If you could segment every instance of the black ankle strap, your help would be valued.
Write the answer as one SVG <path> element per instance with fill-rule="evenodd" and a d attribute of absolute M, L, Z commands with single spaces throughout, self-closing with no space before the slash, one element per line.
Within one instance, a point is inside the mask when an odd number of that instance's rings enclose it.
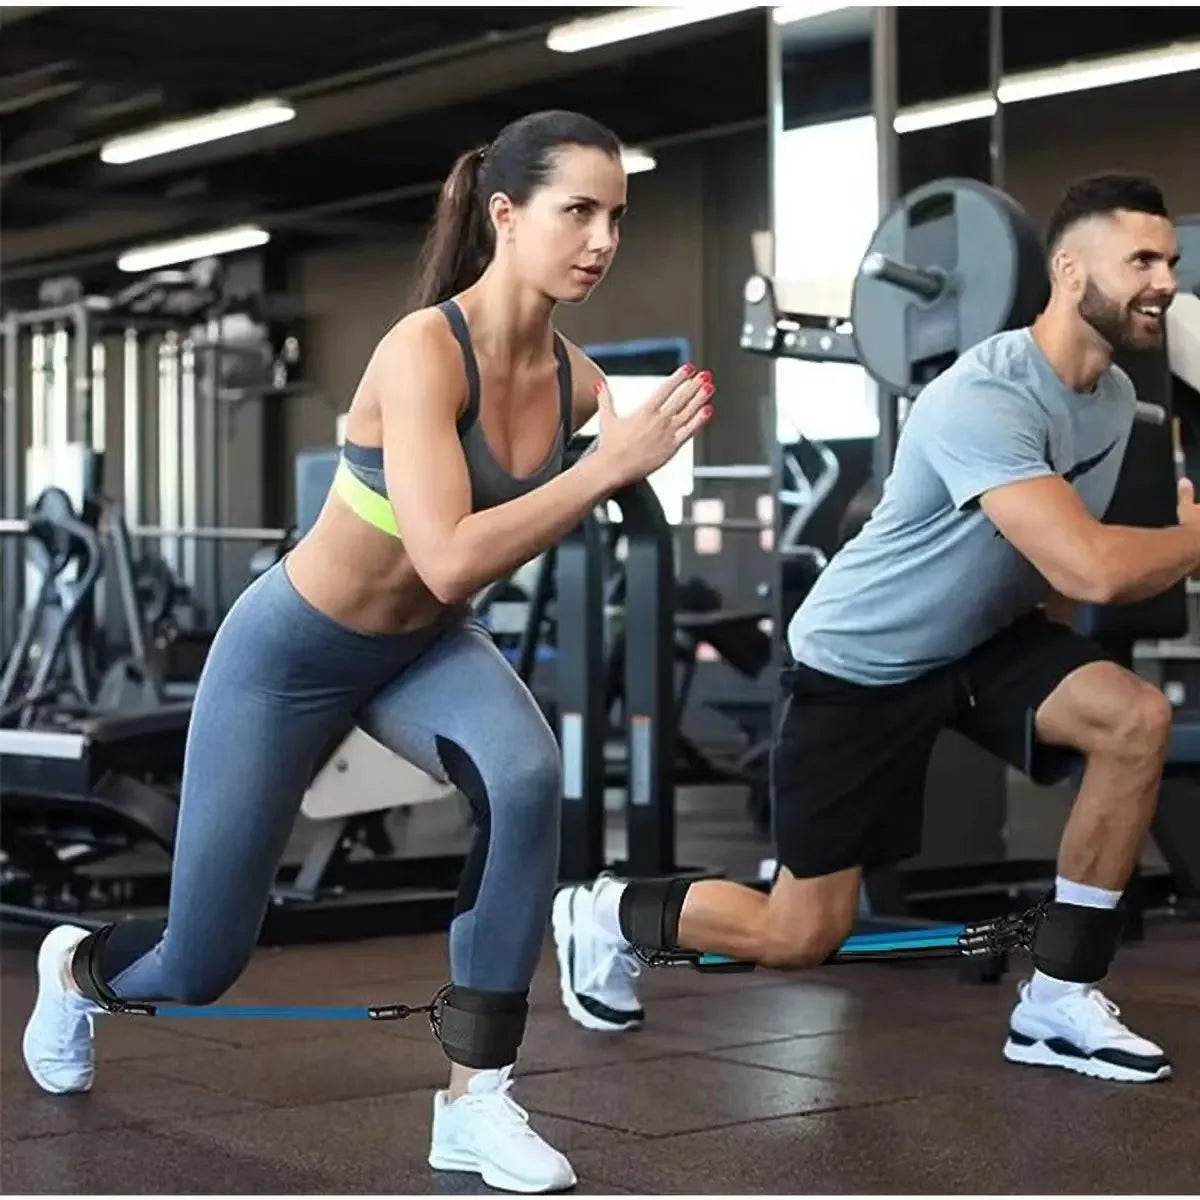
<path fill-rule="evenodd" d="M 101 959 L 104 947 L 116 926 L 109 924 L 88 935 L 77 944 L 72 954 L 70 965 L 71 977 L 85 998 L 92 1000 L 107 1012 L 125 1014 L 153 1013 L 153 1007 L 138 1002 L 125 1000 L 117 996 L 104 981 L 101 969 Z"/>

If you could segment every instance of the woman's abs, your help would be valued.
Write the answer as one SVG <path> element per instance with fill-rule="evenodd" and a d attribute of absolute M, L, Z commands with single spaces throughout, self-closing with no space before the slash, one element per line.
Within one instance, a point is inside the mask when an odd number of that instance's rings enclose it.
<path fill-rule="evenodd" d="M 338 622 L 365 633 L 388 634 L 409 632 L 432 624 L 445 613 L 445 606 L 429 591 L 405 552 L 403 543 L 367 525 L 334 494 L 330 494 L 313 527 L 287 556 L 287 573 L 293 585 L 310 604 Z"/>

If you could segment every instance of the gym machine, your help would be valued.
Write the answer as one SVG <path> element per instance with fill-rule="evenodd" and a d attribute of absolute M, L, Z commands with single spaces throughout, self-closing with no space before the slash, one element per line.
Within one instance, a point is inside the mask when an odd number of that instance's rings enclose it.
<path fill-rule="evenodd" d="M 35 601 L 27 608 L 0 684 L 0 765 L 4 804 L 0 810 L 0 915 L 21 921 L 52 922 L 87 905 L 140 903 L 144 880 L 140 874 L 94 874 L 87 869 L 128 853 L 152 849 L 169 852 L 173 843 L 188 716 L 186 706 L 166 706 L 131 714 L 99 716 L 90 712 L 86 674 L 77 666 L 83 655 L 79 626 L 101 571 L 102 543 L 94 525 L 75 512 L 65 491 L 50 487 L 31 505 L 27 521 L 0 521 L 4 539 L 21 539 L 42 579 Z M 62 659 L 71 666 L 64 678 L 57 671 Z M 68 588 L 61 581 L 70 572 L 74 580 Z"/>
<path fill-rule="evenodd" d="M 277 400 L 300 389 L 294 305 L 284 296 L 234 295 L 218 261 L 209 258 L 184 269 L 145 274 L 114 295 L 87 295 L 74 279 L 49 280 L 41 286 L 39 309 L 6 313 L 0 345 L 4 383 L 2 443 L 3 491 L 0 518 L 17 520 L 46 486 L 62 487 L 79 510 L 107 491 L 120 501 L 132 542 L 139 552 L 137 572 L 148 610 L 159 610 L 165 649 L 194 660 L 203 656 L 205 634 L 227 605 L 225 582 L 236 542 L 274 541 L 287 531 L 221 528 L 229 506 L 225 483 L 234 473 L 251 480 L 261 477 L 261 462 L 235 463 L 232 433 L 255 427 L 245 409 L 247 400 Z M 20 545 L 0 547 L 0 653 L 12 645 L 26 583 L 20 566 Z M 97 628 L 103 634 L 108 588 L 97 590 Z M 255 430 L 244 448 L 254 455 Z"/>
<path fill-rule="evenodd" d="M 650 484 L 640 480 L 610 497 L 620 511 L 625 542 L 625 815 L 627 850 L 621 872 L 643 877 L 671 876 L 683 870 L 675 860 L 676 845 L 673 765 L 675 757 L 674 559 L 671 529 Z M 564 785 L 560 876 L 565 880 L 587 880 L 606 868 L 604 794 L 608 775 L 606 761 L 608 713 L 604 642 L 602 537 L 595 517 L 588 517 L 560 543 L 556 555 L 558 648 L 556 686 Z"/>

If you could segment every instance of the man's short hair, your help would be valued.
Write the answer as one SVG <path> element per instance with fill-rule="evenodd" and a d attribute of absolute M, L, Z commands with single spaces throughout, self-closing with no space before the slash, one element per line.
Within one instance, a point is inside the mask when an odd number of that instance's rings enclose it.
<path fill-rule="evenodd" d="M 1048 253 L 1053 254 L 1065 233 L 1078 223 L 1097 215 L 1107 215 L 1120 210 L 1136 212 L 1165 217 L 1169 216 L 1162 193 L 1156 184 L 1146 177 L 1119 173 L 1104 173 L 1081 178 L 1072 183 L 1054 211 L 1047 228 L 1046 245 Z"/>

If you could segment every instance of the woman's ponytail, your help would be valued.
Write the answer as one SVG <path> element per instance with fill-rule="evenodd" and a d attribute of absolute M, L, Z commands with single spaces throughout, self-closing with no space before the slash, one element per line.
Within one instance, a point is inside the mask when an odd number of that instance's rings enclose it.
<path fill-rule="evenodd" d="M 479 278 L 491 257 L 490 230 L 479 194 L 479 179 L 485 148 L 480 147 L 463 154 L 457 159 L 441 189 L 434 224 L 426 238 L 418 260 L 417 277 L 411 300 L 411 310 L 437 305 L 467 288 Z"/>

